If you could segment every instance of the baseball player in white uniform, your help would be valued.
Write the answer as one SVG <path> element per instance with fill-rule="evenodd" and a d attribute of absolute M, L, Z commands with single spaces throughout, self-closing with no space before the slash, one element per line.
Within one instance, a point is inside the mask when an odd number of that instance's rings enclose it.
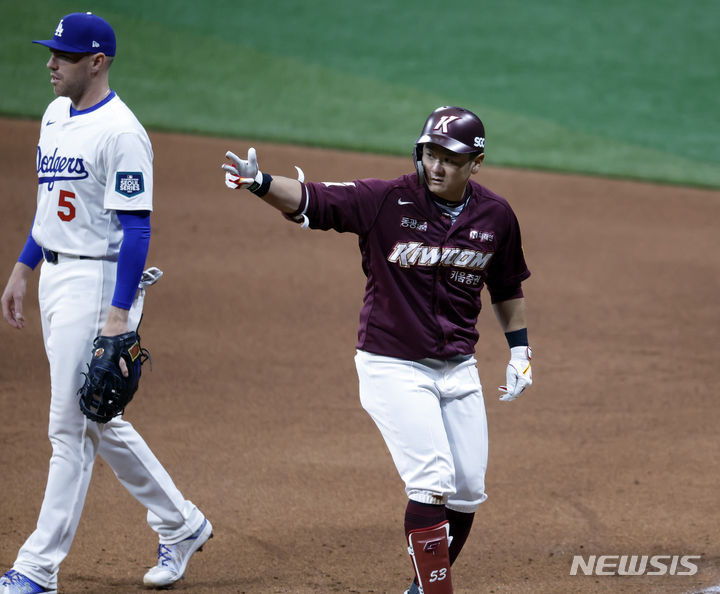
<path fill-rule="evenodd" d="M 212 526 L 199 509 L 184 497 L 132 424 L 119 416 L 106 423 L 91 422 L 79 409 L 78 394 L 96 335 L 115 336 L 138 328 L 146 286 L 159 278 L 159 269 L 143 270 L 149 245 L 153 190 L 152 147 L 143 126 L 109 85 L 108 71 L 116 50 L 115 32 L 105 20 L 90 13 L 73 13 L 62 17 L 51 40 L 34 41 L 50 48 L 48 66 L 57 99 L 50 103 L 42 119 L 37 154 L 38 193 L 36 214 L 28 240 L 11 273 L 1 299 L 3 316 L 10 326 L 20 329 L 24 327 L 23 300 L 29 275 L 42 262 L 38 289 L 43 336 L 50 368 L 51 388 L 49 430 L 52 452 L 46 489 L 35 530 L 21 547 L 12 569 L 0 577 L 0 593 L 57 592 L 59 566 L 69 552 L 81 515 L 96 455 L 100 455 L 111 467 L 122 484 L 147 510 L 147 522 L 159 535 L 158 562 L 143 578 L 147 586 L 166 587 L 183 577 L 189 559 L 212 535 Z"/>

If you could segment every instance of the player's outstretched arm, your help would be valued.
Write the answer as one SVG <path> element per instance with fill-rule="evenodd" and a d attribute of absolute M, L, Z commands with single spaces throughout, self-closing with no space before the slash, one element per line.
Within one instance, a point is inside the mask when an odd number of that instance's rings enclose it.
<path fill-rule="evenodd" d="M 250 147 L 247 159 L 242 159 L 229 150 L 226 154 L 226 158 L 231 162 L 223 164 L 222 168 L 225 172 L 225 180 L 226 186 L 232 189 L 247 189 L 259 196 L 270 205 L 284 213 L 289 214 L 296 212 L 300 207 L 302 196 L 302 186 L 300 181 L 285 177 L 265 175 L 259 170 L 255 148 Z"/>
<path fill-rule="evenodd" d="M 9 325 L 20 330 L 24 327 L 25 321 L 23 313 L 23 300 L 26 293 L 27 285 L 27 280 L 32 270 L 29 266 L 21 262 L 16 262 L 0 300 L 2 307 L 3 316 Z"/>

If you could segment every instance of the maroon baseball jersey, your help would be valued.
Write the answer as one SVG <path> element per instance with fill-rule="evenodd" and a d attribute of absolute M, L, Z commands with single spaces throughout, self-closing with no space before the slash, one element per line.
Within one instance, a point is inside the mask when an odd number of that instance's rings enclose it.
<path fill-rule="evenodd" d="M 467 203 L 455 222 L 436 205 L 426 187 L 413 173 L 394 180 L 368 179 L 345 183 L 305 183 L 300 213 L 306 214 L 311 228 L 358 234 L 363 268 L 367 281 L 360 318 L 357 348 L 377 354 L 413 360 L 429 357 L 444 359 L 473 353 L 478 337 L 476 323 L 481 307 L 481 290 L 486 284 L 492 296 L 517 294 L 521 282 L 530 275 L 523 256 L 519 224 L 506 200 L 475 182 L 469 182 Z"/>

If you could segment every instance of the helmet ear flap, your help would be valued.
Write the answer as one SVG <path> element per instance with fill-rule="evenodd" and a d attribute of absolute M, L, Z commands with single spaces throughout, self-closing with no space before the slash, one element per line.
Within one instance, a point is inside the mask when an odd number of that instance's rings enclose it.
<path fill-rule="evenodd" d="M 414 158 L 415 166 L 417 173 L 418 177 L 418 181 L 421 185 L 424 181 L 424 171 L 422 163 L 423 144 L 416 144 L 414 148 Z"/>

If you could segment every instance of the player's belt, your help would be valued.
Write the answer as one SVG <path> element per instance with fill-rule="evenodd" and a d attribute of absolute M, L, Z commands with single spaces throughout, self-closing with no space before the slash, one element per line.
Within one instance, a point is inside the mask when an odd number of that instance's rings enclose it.
<path fill-rule="evenodd" d="M 89 256 L 82 256 L 69 254 L 65 254 L 43 248 L 42 249 L 43 258 L 44 258 L 46 262 L 55 264 L 62 259 L 78 259 L 82 260 L 87 259 L 95 259 Z"/>

